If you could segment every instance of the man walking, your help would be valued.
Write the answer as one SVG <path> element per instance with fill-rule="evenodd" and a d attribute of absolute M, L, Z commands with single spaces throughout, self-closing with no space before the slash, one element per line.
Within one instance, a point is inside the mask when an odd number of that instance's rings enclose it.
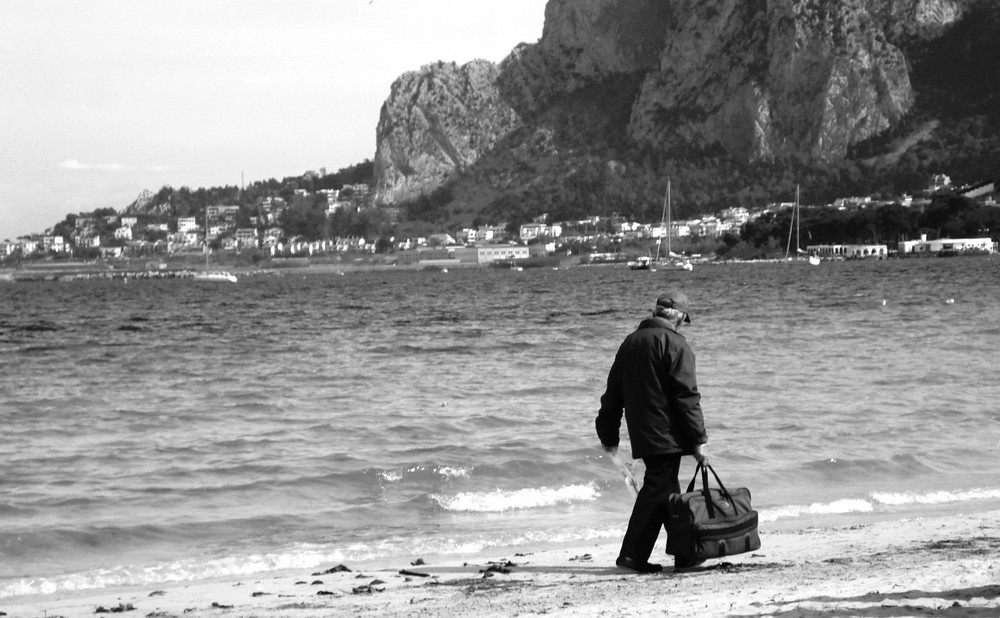
<path fill-rule="evenodd" d="M 621 344 L 612 365 L 596 422 L 597 435 L 606 451 L 615 453 L 620 440 L 619 434 L 623 410 L 631 442 L 633 458 L 643 459 L 646 469 L 642 487 L 637 496 L 616 565 L 641 573 L 655 573 L 662 570 L 661 565 L 648 562 L 661 528 L 666 523 L 669 495 L 681 492 L 678 475 L 682 455 L 691 454 L 700 462 L 707 461 L 707 438 L 696 380 L 694 355 L 679 329 L 683 323 L 690 323 L 691 315 L 687 296 L 679 290 L 670 290 L 657 298 L 652 317 L 645 319 Z M 697 564 L 675 559 L 675 569 L 691 567 Z"/>

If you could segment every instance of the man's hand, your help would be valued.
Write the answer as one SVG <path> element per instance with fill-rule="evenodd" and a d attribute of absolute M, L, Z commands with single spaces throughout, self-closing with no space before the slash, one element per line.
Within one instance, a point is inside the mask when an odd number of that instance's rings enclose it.
<path fill-rule="evenodd" d="M 613 457 L 617 454 L 618 448 L 617 446 L 609 446 L 602 443 L 602 447 L 604 451 L 608 453 Z"/>
<path fill-rule="evenodd" d="M 707 449 L 707 443 L 703 444 L 696 445 L 693 455 L 699 464 L 708 465 L 710 460 Z"/>

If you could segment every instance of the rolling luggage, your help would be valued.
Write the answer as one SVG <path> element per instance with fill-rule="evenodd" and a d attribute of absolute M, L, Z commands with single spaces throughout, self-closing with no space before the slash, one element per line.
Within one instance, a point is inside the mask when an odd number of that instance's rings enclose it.
<path fill-rule="evenodd" d="M 685 493 L 670 495 L 667 528 L 668 535 L 666 553 L 681 559 L 696 563 L 704 560 L 754 551 L 760 548 L 757 512 L 751 508 L 751 497 L 748 488 L 738 488 L 732 492 L 727 490 L 711 466 L 699 464 Z M 715 477 L 718 488 L 709 488 L 708 471 Z M 702 489 L 693 490 L 700 472 L 702 480 Z"/>

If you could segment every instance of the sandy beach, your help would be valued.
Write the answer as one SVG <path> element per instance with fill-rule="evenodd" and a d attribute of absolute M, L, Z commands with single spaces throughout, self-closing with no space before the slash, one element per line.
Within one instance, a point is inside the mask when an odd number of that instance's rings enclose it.
<path fill-rule="evenodd" d="M 761 529 L 762 548 L 758 552 L 709 562 L 698 570 L 675 573 L 667 560 L 663 574 L 639 575 L 614 567 L 618 541 L 507 555 L 483 555 L 467 559 L 425 560 L 416 556 L 409 564 L 370 566 L 332 564 L 317 570 L 269 574 L 265 577 L 180 583 L 158 588 L 130 588 L 0 600 L 0 615 L 15 617 L 92 616 L 108 613 L 150 617 L 197 616 L 366 616 L 386 618 L 408 616 L 794 616 L 799 617 L 1000 616 L 1000 511 L 876 522 L 846 527 L 817 527 L 771 532 Z"/>

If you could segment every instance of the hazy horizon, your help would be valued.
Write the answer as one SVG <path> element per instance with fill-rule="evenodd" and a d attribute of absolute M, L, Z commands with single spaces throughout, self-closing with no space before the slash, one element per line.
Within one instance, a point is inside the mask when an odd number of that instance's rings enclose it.
<path fill-rule="evenodd" d="M 0 240 L 43 231 L 71 214 L 109 207 L 122 210 L 144 190 L 155 191 L 165 185 L 190 188 L 230 185 L 295 175 L 324 167 L 329 172 L 373 158 L 378 114 L 393 81 L 404 73 L 438 61 L 468 62 L 479 57 L 499 63 L 520 42 L 535 42 L 541 37 L 546 0 L 473 3 L 456 0 L 303 0 L 286 4 L 272 0 L 153 1 L 99 0 L 83 3 L 66 0 L 11 0 L 0 6 L 0 51 L 7 60 L 0 72 L 8 91 L 0 102 L 0 137 L 6 146 L 0 156 Z"/>

